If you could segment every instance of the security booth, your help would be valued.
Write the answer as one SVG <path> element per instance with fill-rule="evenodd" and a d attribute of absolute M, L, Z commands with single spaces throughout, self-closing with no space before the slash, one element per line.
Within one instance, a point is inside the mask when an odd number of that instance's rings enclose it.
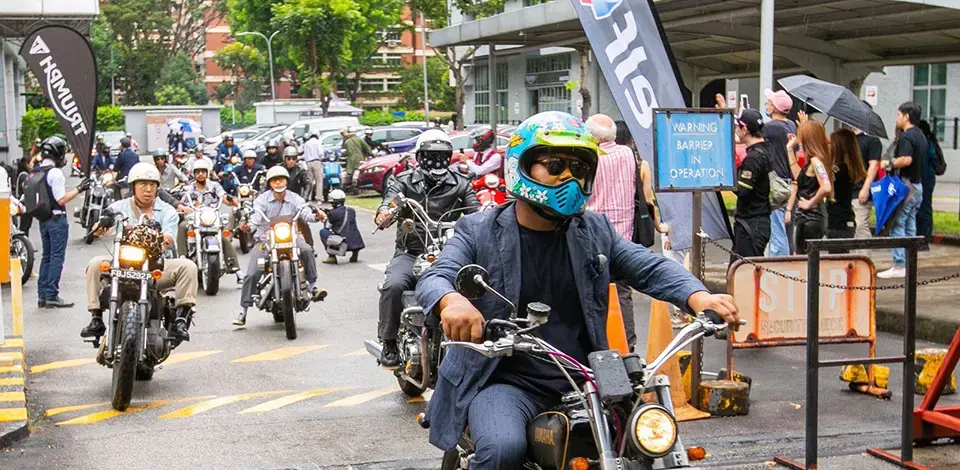
<path fill-rule="evenodd" d="M 175 127 L 182 129 L 186 138 L 198 139 L 201 135 L 207 137 L 217 136 L 221 133 L 220 111 L 221 105 L 194 105 L 190 106 L 126 106 L 120 107 L 125 116 L 125 128 L 140 145 L 140 152 L 144 154 L 155 148 L 167 148 L 167 138 L 169 130 Z"/>

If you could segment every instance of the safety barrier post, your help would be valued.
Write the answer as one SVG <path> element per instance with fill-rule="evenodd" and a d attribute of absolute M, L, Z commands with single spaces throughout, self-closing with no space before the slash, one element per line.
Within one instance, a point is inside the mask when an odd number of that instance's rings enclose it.
<path fill-rule="evenodd" d="M 924 237 L 899 237 L 895 238 L 851 239 L 819 239 L 807 241 L 808 272 L 807 277 L 807 338 L 819 338 L 819 314 L 820 252 L 826 250 L 881 249 L 904 248 L 906 253 L 904 311 L 903 355 L 899 356 L 864 358 L 850 358 L 821 361 L 819 357 L 819 341 L 807 341 L 807 368 L 805 434 L 805 462 L 801 464 L 786 457 L 774 457 L 776 463 L 798 470 L 817 469 L 818 393 L 819 368 L 857 364 L 867 365 L 893 363 L 903 363 L 901 434 L 901 451 L 900 462 L 893 462 L 905 468 L 923 468 L 913 463 L 913 411 L 914 401 L 913 390 L 915 339 L 917 274 L 917 251 L 925 242 Z"/>
<path fill-rule="evenodd" d="M 23 336 L 22 294 L 22 273 L 21 260 L 18 258 L 9 259 L 10 267 L 11 295 L 11 307 L 13 336 L 19 337 Z"/>

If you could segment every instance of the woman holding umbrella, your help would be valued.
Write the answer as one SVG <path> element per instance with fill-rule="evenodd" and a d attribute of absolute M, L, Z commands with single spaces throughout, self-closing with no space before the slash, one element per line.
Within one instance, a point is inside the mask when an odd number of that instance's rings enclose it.
<path fill-rule="evenodd" d="M 827 197 L 832 198 L 833 191 L 832 172 L 833 165 L 824 127 L 819 121 L 811 119 L 800 124 L 796 135 L 792 134 L 788 135 L 787 152 L 791 171 L 794 177 L 791 187 L 792 191 L 786 207 L 785 222 L 792 229 L 794 244 L 794 252 L 798 254 L 806 254 L 805 240 L 824 237 L 826 227 L 824 211 L 821 204 Z M 798 144 L 806 156 L 805 165 L 801 168 L 798 162 L 795 149 Z"/>

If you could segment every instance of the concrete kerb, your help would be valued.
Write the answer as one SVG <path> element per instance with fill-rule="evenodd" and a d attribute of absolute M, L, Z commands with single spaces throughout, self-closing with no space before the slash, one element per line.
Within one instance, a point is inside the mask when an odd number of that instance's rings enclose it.
<path fill-rule="evenodd" d="M 918 313 L 916 321 L 916 339 L 943 344 L 949 344 L 960 325 L 960 321 L 947 321 L 925 317 Z M 904 330 L 904 317 L 902 309 L 890 308 L 876 305 L 876 327 L 878 331 L 902 335 Z M 708 279 L 703 284 L 712 292 L 726 292 L 726 282 Z"/>
<path fill-rule="evenodd" d="M 7 447 L 18 440 L 27 436 L 29 432 L 29 420 L 26 402 L 26 369 L 23 342 L 22 337 L 6 337 L 0 345 L 0 448 Z"/>

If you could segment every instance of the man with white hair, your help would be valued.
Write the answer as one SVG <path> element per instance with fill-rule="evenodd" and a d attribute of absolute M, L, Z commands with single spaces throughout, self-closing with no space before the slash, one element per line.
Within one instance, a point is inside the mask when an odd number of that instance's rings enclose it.
<path fill-rule="evenodd" d="M 599 142 L 599 146 L 603 153 L 598 160 L 598 165 L 593 192 L 587 204 L 587 209 L 607 216 L 613 225 L 614 231 L 627 240 L 632 240 L 634 227 L 634 200 L 636 189 L 636 179 L 638 175 L 638 164 L 633 152 L 629 147 L 615 143 L 617 127 L 613 119 L 603 114 L 595 114 L 586 121 L 587 131 Z M 629 345 L 632 350 L 637 340 L 635 329 L 632 290 L 627 284 L 616 282 L 618 295 Z"/>

